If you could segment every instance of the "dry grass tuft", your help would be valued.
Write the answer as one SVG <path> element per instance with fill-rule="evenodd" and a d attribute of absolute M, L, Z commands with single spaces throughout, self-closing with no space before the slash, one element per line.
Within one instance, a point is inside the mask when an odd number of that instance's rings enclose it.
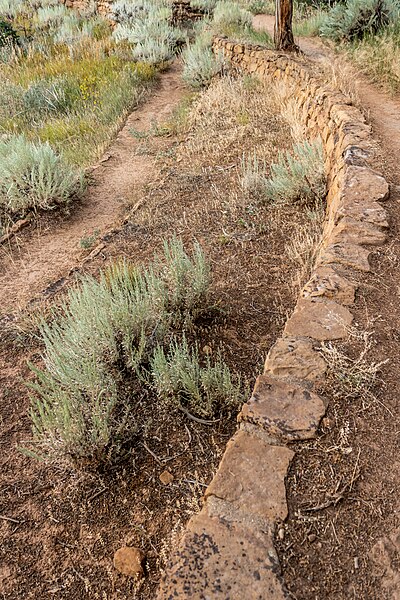
<path fill-rule="evenodd" d="M 350 99 L 355 106 L 360 106 L 360 100 L 356 86 L 357 76 L 354 68 L 344 56 L 337 55 L 323 65 L 323 74 L 326 80 L 332 87 L 341 91 L 346 97 Z"/>
<path fill-rule="evenodd" d="M 374 399 L 373 390 L 382 367 L 387 361 L 374 362 L 370 357 L 374 344 L 373 331 L 360 331 L 354 327 L 347 328 L 348 339 L 345 346 L 353 346 L 353 356 L 349 355 L 346 350 L 331 342 L 323 342 L 319 350 L 323 356 L 328 366 L 327 386 L 331 397 L 344 399 L 354 399 L 362 396 L 364 401 Z"/>
<path fill-rule="evenodd" d="M 296 267 L 292 281 L 295 288 L 301 290 L 310 277 L 321 246 L 321 240 L 323 216 L 323 211 L 319 207 L 310 217 L 305 223 L 296 229 L 285 248 L 288 258 L 293 262 Z"/>
<path fill-rule="evenodd" d="M 252 139 L 252 146 L 257 149 L 257 155 L 259 159 L 269 161 L 271 157 L 275 155 L 278 148 L 286 147 L 290 139 L 290 133 L 279 114 L 278 106 L 273 95 L 269 93 L 269 88 L 255 78 L 248 76 L 237 78 L 226 76 L 213 82 L 205 93 L 200 95 L 194 105 L 188 121 L 188 127 L 190 131 L 190 138 L 184 149 L 184 158 L 195 164 L 203 161 L 206 155 L 210 164 L 220 161 L 222 155 L 228 158 L 236 157 L 238 148 L 248 146 L 248 140 Z"/>
<path fill-rule="evenodd" d="M 284 120 L 286 121 L 290 128 L 293 139 L 296 142 L 300 142 L 304 140 L 306 136 L 306 129 L 302 121 L 302 110 L 299 103 L 299 100 L 294 92 L 294 87 L 281 81 L 277 81 L 272 88 L 272 92 L 281 114 Z M 290 93 L 291 90 L 294 93 Z"/>

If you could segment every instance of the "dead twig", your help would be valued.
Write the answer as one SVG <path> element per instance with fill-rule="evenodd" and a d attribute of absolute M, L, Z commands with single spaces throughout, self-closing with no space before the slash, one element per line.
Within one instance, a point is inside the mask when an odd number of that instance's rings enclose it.
<path fill-rule="evenodd" d="M 209 486 L 206 484 L 202 483 L 197 480 L 182 479 L 183 482 L 190 484 L 199 485 L 199 486 L 207 488 Z"/>
<path fill-rule="evenodd" d="M 220 419 L 214 420 L 205 420 L 195 416 L 190 413 L 185 409 L 183 407 L 179 407 L 180 409 L 189 419 L 194 421 L 200 424 L 207 425 L 212 425 L 217 423 L 221 420 Z"/>
<path fill-rule="evenodd" d="M 360 472 L 356 473 L 358 466 L 358 456 L 351 480 L 343 486 L 341 490 L 337 490 L 334 494 L 330 494 L 325 502 L 315 506 L 308 507 L 302 508 L 306 512 L 314 512 L 318 511 L 323 510 L 331 506 L 336 506 L 339 502 L 345 498 L 347 492 L 351 491 L 354 484 L 360 476 Z"/>
<path fill-rule="evenodd" d="M 31 222 L 33 218 L 33 214 L 29 214 L 25 219 L 21 219 L 11 226 L 9 230 L 2 236 L 0 238 L 0 244 L 4 243 L 14 236 L 14 235 L 25 227 Z"/>
<path fill-rule="evenodd" d="M 14 523 L 19 525 L 25 522 L 23 519 L 22 521 L 9 517 L 8 517 L 4 515 L 0 515 L 0 519 Z"/>
<path fill-rule="evenodd" d="M 155 459 L 158 464 L 162 466 L 164 464 L 162 460 L 149 448 L 145 442 L 142 442 L 143 447 L 144 447 L 151 456 Z"/>
<path fill-rule="evenodd" d="M 108 488 L 109 487 L 105 487 L 103 488 L 91 496 L 87 501 L 89 503 L 98 497 L 105 492 Z"/>

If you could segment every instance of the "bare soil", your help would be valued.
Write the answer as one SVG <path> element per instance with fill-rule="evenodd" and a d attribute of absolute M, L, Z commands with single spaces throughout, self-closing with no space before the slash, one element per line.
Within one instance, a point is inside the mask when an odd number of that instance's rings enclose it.
<path fill-rule="evenodd" d="M 91 227 L 113 227 L 101 237 L 101 251 L 84 263 L 75 254 L 77 242 L 87 226 L 81 209 L 57 229 L 43 235 L 55 252 L 46 256 L 40 240 L 32 231 L 22 238 L 24 253 L 20 254 L 16 243 L 9 252 L 21 269 L 30 256 L 40 256 L 40 267 L 31 286 L 15 265 L 11 275 L 4 266 L 2 298 L 8 298 L 7 311 L 0 322 L 1 447 L 0 460 L 0 596 L 7 600 L 24 598 L 91 599 L 154 598 L 160 571 L 189 516 L 199 509 L 202 492 L 213 476 L 227 442 L 236 427 L 236 414 L 226 414 L 212 426 L 200 425 L 176 413 L 160 413 L 156 405 L 149 407 L 149 425 L 146 434 L 124 462 L 107 471 L 91 473 L 71 473 L 38 462 L 17 451 L 30 436 L 28 392 L 23 382 L 32 378 L 26 361 L 41 362 L 39 341 L 35 338 L 35 314 L 54 301 L 58 302 L 78 272 L 95 274 L 110 261 L 124 257 L 138 263 L 149 261 L 164 239 L 179 234 L 189 250 L 195 238 L 201 243 L 213 270 L 212 309 L 197 325 L 196 335 L 203 353 L 215 355 L 221 347 L 226 361 L 252 385 L 267 352 L 279 334 L 296 300 L 296 266 L 288 259 L 284 249 L 295 230 L 308 224 L 302 207 L 269 208 L 242 193 L 238 178 L 243 154 L 265 146 L 270 160 L 291 142 L 289 128 L 275 111 L 246 112 L 247 106 L 238 106 L 236 115 L 227 115 L 233 124 L 228 141 L 224 136 L 225 128 L 204 130 L 200 139 L 193 128 L 165 136 L 152 135 L 136 142 L 123 136 L 118 159 L 113 145 L 109 153 L 114 157 L 98 168 L 98 184 L 89 188 L 87 197 L 104 208 L 98 221 L 90 219 Z M 146 576 L 140 585 L 116 572 L 112 563 L 114 551 L 125 544 L 139 547 L 146 553 Z M 182 94 L 177 68 L 167 74 L 157 115 L 155 98 L 141 108 L 142 126 L 147 128 L 154 115 L 159 125 L 167 117 L 167 102 L 170 110 Z M 108 222 L 101 190 L 115 198 L 128 193 L 133 195 L 130 212 L 115 226 L 116 215 L 110 209 Z M 223 123 L 227 109 L 221 102 L 204 115 L 205 124 L 214 110 L 213 128 Z M 12 310 L 12 302 L 27 302 L 34 297 L 22 315 Z M 162 483 L 159 476 L 167 469 L 174 478 L 168 485 Z M 138 129 L 135 112 L 128 123 Z"/>
<path fill-rule="evenodd" d="M 287 586 L 296 600 L 347 600 L 351 598 L 367 600 L 400 599 L 400 482 L 399 439 L 400 357 L 399 349 L 400 295 L 398 272 L 400 264 L 400 172 L 398 158 L 400 150 L 400 101 L 389 97 L 358 74 L 355 84 L 361 106 L 373 127 L 373 134 L 379 145 L 380 159 L 375 167 L 385 174 L 391 185 L 391 196 L 385 206 L 390 216 L 390 236 L 388 242 L 373 252 L 371 273 L 365 276 L 360 274 L 356 306 L 352 310 L 360 332 L 370 331 L 374 343 L 368 358 L 372 362 L 389 361 L 383 367 L 372 398 L 365 392 L 355 398 L 345 396 L 334 397 L 334 389 L 322 390 L 329 401 L 329 409 L 316 442 L 296 446 L 297 453 L 291 467 L 287 482 L 289 517 L 283 526 L 285 538 L 276 540 Z M 332 52 L 318 40 L 301 38 L 298 42 L 305 55 L 318 64 L 330 62 Z M 345 352 L 356 359 L 363 347 L 351 337 L 343 346 Z M 273 16 L 257 16 L 255 22 L 258 27 L 273 29 Z"/>

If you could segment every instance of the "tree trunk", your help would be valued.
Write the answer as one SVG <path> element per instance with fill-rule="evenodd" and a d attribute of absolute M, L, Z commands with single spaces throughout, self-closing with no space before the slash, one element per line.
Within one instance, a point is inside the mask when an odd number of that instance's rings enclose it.
<path fill-rule="evenodd" d="M 276 50 L 293 51 L 297 52 L 300 48 L 295 44 L 292 29 L 293 5 L 293 0 L 276 0 L 274 39 L 275 46 Z"/>

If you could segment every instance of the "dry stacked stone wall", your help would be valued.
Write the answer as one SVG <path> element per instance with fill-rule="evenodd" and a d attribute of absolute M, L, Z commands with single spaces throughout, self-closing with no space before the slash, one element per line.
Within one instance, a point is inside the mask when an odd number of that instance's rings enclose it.
<path fill-rule="evenodd" d="M 282 582 L 279 562 L 274 547 L 276 525 L 287 517 L 285 479 L 293 454 L 289 443 L 314 438 L 326 409 L 326 402 L 312 390 L 324 377 L 327 366 L 315 347 L 323 341 L 344 338 L 353 318 L 351 308 L 355 300 L 357 273 L 371 270 L 368 258 L 372 247 L 385 241 L 388 225 L 386 212 L 380 203 L 389 197 L 387 181 L 373 169 L 374 147 L 370 128 L 362 114 L 344 95 L 326 85 L 313 75 L 308 62 L 259 47 L 231 42 L 224 38 L 216 38 L 213 51 L 223 53 L 231 64 L 268 82 L 282 80 L 288 97 L 296 99 L 304 125 L 310 137 L 320 135 L 324 143 L 328 181 L 327 209 L 321 249 L 312 276 L 301 292 L 294 312 L 287 322 L 282 336 L 271 349 L 266 360 L 264 373 L 258 378 L 251 398 L 244 406 L 238 418 L 239 429 L 228 444 L 218 471 L 205 493 L 203 510 L 191 519 L 162 581 L 158 595 L 159 600 L 194 598 L 226 600 L 277 600 L 289 597 Z"/>
<path fill-rule="evenodd" d="M 69 8 L 82 12 L 88 9 L 93 7 L 93 2 L 90 0 L 64 0 L 64 4 Z M 109 16 L 111 12 L 110 5 L 112 4 L 112 0 L 95 0 L 94 4 L 96 12 L 101 15 L 105 17 Z"/>
<path fill-rule="evenodd" d="M 192 8 L 189 0 L 176 0 L 171 2 L 172 10 L 172 19 L 173 23 L 180 24 L 189 21 L 196 21 L 204 18 L 204 11 Z M 69 8 L 72 8 L 80 12 L 82 12 L 93 6 L 93 2 L 90 0 L 63 0 L 65 5 Z M 114 0 L 95 0 L 95 8 L 98 13 L 105 17 L 109 17 L 112 21 L 111 12 L 111 5 Z"/>

